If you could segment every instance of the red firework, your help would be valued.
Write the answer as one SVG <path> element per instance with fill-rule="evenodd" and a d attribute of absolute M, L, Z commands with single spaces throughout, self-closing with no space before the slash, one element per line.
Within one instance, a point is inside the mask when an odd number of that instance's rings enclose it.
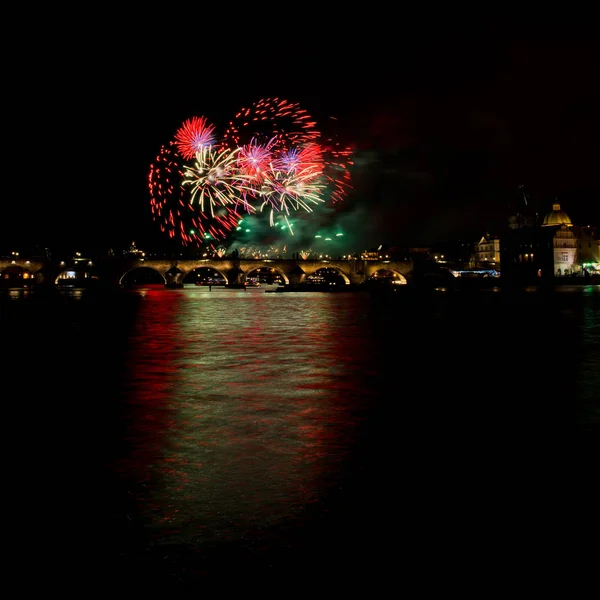
<path fill-rule="evenodd" d="M 324 203 L 340 203 L 352 187 L 350 169 L 353 164 L 351 148 L 340 145 L 333 136 L 323 141 L 311 116 L 297 104 L 279 98 L 263 99 L 240 111 L 228 125 L 222 140 L 215 141 L 214 128 L 204 117 L 194 117 L 185 121 L 168 144 L 162 147 L 149 172 L 149 186 L 153 218 L 170 238 L 178 239 L 182 245 L 207 245 L 213 249 L 237 229 L 243 214 L 260 212 L 268 212 L 271 225 L 278 219 L 301 210 L 309 212 Z M 229 163 L 227 173 L 219 173 L 219 165 L 213 165 L 215 179 L 210 188 L 227 200 L 210 204 L 211 210 L 206 210 L 202 202 L 193 202 L 194 195 L 200 188 L 190 173 L 210 180 L 211 173 L 206 172 L 204 161 L 199 156 L 220 156 L 220 152 L 229 153 L 234 159 Z"/>
<path fill-rule="evenodd" d="M 315 129 L 316 123 L 309 114 L 296 103 L 277 98 L 259 100 L 248 108 L 244 108 L 238 112 L 230 123 L 224 134 L 224 142 L 234 146 L 242 146 L 248 144 L 253 138 L 260 144 L 275 138 L 279 146 L 285 148 L 302 145 L 318 139 L 321 134 Z"/>
<path fill-rule="evenodd" d="M 171 142 L 168 146 L 163 146 L 149 170 L 149 187 L 153 220 L 159 224 L 161 231 L 171 238 L 179 238 L 183 246 L 192 245 L 198 246 L 205 245 L 214 248 L 214 243 L 226 238 L 229 233 L 237 227 L 240 217 L 232 207 L 220 207 L 214 216 L 207 215 L 190 204 L 188 191 L 181 185 L 184 179 L 181 158 L 175 148 L 175 142 Z"/>
<path fill-rule="evenodd" d="M 251 178 L 252 185 L 258 186 L 262 182 L 265 171 L 267 171 L 272 160 L 274 148 L 277 141 L 273 138 L 265 144 L 260 144 L 253 138 L 249 144 L 241 146 L 237 158 L 237 165 L 241 174 Z"/>
<path fill-rule="evenodd" d="M 323 153 L 323 149 L 320 144 L 312 142 L 303 146 L 280 150 L 276 155 L 272 163 L 272 169 L 277 172 L 285 173 L 291 175 L 296 174 L 301 172 L 305 174 L 310 173 L 312 177 L 319 177 L 323 172 L 325 165 Z"/>
<path fill-rule="evenodd" d="M 337 203 L 343 200 L 352 188 L 350 168 L 354 165 L 352 148 L 342 146 L 337 143 L 333 143 L 324 147 L 324 159 L 325 165 L 324 174 L 327 180 L 327 186 L 329 190 L 329 196 L 332 203 Z"/>
<path fill-rule="evenodd" d="M 187 160 L 193 159 L 196 153 L 204 147 L 213 145 L 215 141 L 214 133 L 215 127 L 208 123 L 205 117 L 193 117 L 184 122 L 182 126 L 177 131 L 175 137 L 175 144 L 182 157 Z"/>

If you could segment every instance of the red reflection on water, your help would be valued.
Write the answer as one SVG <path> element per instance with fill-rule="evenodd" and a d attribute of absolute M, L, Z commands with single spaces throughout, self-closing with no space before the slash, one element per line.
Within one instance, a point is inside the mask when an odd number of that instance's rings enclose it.
<path fill-rule="evenodd" d="M 175 324 L 172 318 L 183 299 L 178 293 L 168 293 L 163 289 L 146 289 L 138 292 L 142 297 L 133 330 L 130 336 L 130 346 L 127 354 L 128 374 L 127 420 L 128 426 L 125 438 L 129 445 L 129 455 L 122 460 L 122 466 L 127 478 L 140 482 L 147 481 L 152 478 L 152 472 L 148 467 L 165 460 L 161 452 L 170 431 L 178 425 L 172 406 L 173 385 L 177 377 L 177 369 L 174 362 L 180 352 L 174 343 L 173 329 Z"/>
<path fill-rule="evenodd" d="M 237 537 L 304 514 L 304 507 L 316 505 L 327 489 L 334 486 L 356 435 L 356 413 L 360 370 L 350 371 L 346 368 L 357 350 L 352 318 L 328 298 L 282 304 L 257 294 L 203 295 L 162 290 L 144 297 L 136 325 L 131 354 L 132 417 L 130 437 L 132 451 L 126 465 L 145 489 L 139 490 L 139 502 L 145 503 L 144 513 L 160 539 L 199 540 Z"/>

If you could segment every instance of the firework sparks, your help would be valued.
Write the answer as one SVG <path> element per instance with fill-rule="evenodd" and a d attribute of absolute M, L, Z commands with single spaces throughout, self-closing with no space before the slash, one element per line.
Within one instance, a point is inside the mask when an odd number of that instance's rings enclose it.
<path fill-rule="evenodd" d="M 163 148 L 150 168 L 149 185 L 153 217 L 170 237 L 179 238 L 183 244 L 211 244 L 240 230 L 241 212 L 251 215 L 268 214 L 269 225 L 293 234 L 293 223 L 289 215 L 302 211 L 312 213 L 315 208 L 327 202 L 336 203 L 343 199 L 351 188 L 350 169 L 353 163 L 351 149 L 342 147 L 330 137 L 324 143 L 312 117 L 296 103 L 277 98 L 261 99 L 237 113 L 220 139 L 215 134 L 215 127 L 204 117 L 193 117 L 182 124 L 169 144 Z M 243 234 L 247 237 L 249 230 L 245 228 Z"/>
<path fill-rule="evenodd" d="M 262 186 L 265 186 L 265 174 L 267 173 L 271 163 L 273 148 L 276 142 L 274 138 L 265 144 L 258 144 L 254 138 L 250 144 L 240 147 L 238 153 L 237 164 L 240 174 L 244 176 L 246 184 L 241 191 L 244 199 L 244 209 L 248 212 L 252 212 L 248 208 L 252 199 L 257 197 Z"/>
<path fill-rule="evenodd" d="M 202 151 L 203 148 L 212 146 L 215 142 L 215 138 L 214 133 L 215 127 L 207 122 L 206 118 L 202 117 L 193 117 L 190 119 L 186 120 L 176 133 L 175 138 L 175 143 L 178 150 L 182 157 L 187 160 L 193 159 L 198 151 Z"/>
<path fill-rule="evenodd" d="M 189 186 L 191 190 L 190 204 L 198 203 L 200 211 L 214 217 L 216 207 L 231 205 L 236 207 L 241 199 L 240 191 L 245 189 L 251 191 L 250 187 L 244 183 L 251 178 L 239 172 L 236 165 L 238 149 L 232 151 L 225 149 L 217 150 L 210 147 L 203 147 L 196 153 L 194 164 L 184 166 L 184 175 L 183 186 Z M 248 210 L 253 210 L 251 206 L 246 204 Z"/>
<path fill-rule="evenodd" d="M 354 165 L 352 157 L 352 149 L 349 147 L 343 147 L 337 144 L 327 146 L 323 149 L 324 155 L 324 174 L 327 180 L 327 187 L 329 191 L 329 196 L 333 204 L 342 201 L 352 188 L 350 168 Z"/>
<path fill-rule="evenodd" d="M 178 238 L 183 245 L 194 245 L 198 246 L 205 244 L 211 246 L 213 240 L 224 239 L 237 225 L 239 218 L 230 207 L 221 207 L 217 213 L 211 218 L 197 210 L 189 203 L 187 191 L 183 188 L 184 168 L 181 159 L 172 142 L 169 146 L 163 146 L 150 168 L 149 177 L 149 187 L 151 202 L 152 219 L 159 223 L 161 231 L 171 238 Z"/>
<path fill-rule="evenodd" d="M 290 174 L 293 174 L 302 172 L 306 174 L 310 172 L 316 177 L 321 175 L 325 167 L 322 147 L 316 143 L 311 143 L 304 146 L 285 149 L 277 153 L 272 163 L 274 170 Z"/>
<path fill-rule="evenodd" d="M 284 173 L 272 170 L 265 178 L 266 185 L 261 188 L 260 195 L 263 200 L 260 211 L 269 210 L 269 220 L 272 227 L 275 223 L 275 214 L 280 212 L 293 234 L 291 226 L 287 218 L 291 211 L 305 210 L 312 213 L 312 206 L 325 202 L 321 196 L 324 186 L 311 168 L 307 168 L 299 173 Z"/>
<path fill-rule="evenodd" d="M 224 134 L 224 141 L 237 147 L 249 143 L 251 139 L 260 140 L 270 140 L 275 138 L 280 147 L 287 148 L 297 145 L 306 144 L 319 138 L 320 134 L 316 129 L 316 123 L 309 114 L 296 103 L 277 98 L 260 100 L 249 107 L 241 109 L 230 123 Z"/>

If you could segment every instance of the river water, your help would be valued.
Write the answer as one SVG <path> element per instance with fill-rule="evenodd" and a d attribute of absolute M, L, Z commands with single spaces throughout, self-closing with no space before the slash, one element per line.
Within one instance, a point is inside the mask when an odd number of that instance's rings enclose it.
<path fill-rule="evenodd" d="M 151 286 L 117 292 L 0 290 L 8 509 L 5 518 L 12 532 L 9 545 L 25 580 L 35 573 L 51 586 L 88 585 L 87 593 L 104 585 L 178 589 L 217 583 L 286 581 L 331 583 L 390 582 L 428 572 L 444 564 L 455 580 L 457 563 L 467 561 L 490 573 L 495 563 L 483 558 L 518 531 L 524 544 L 550 540 L 546 524 L 559 502 L 539 492 L 560 480 L 563 439 L 594 464 L 600 427 L 600 286 L 575 286 L 546 290 L 447 292 L 372 295 L 365 293 L 264 293 L 264 289 L 232 290 L 191 286 L 176 291 Z M 531 562 L 519 542 L 512 555 Z M 590 495 L 578 503 L 580 516 L 586 512 Z"/>

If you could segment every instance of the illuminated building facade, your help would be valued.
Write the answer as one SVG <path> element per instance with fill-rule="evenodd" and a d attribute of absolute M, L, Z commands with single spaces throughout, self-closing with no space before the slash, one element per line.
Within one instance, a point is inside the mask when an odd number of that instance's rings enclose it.
<path fill-rule="evenodd" d="M 559 203 L 554 203 L 551 211 L 547 213 L 542 224 L 543 228 L 552 228 L 553 232 L 553 268 L 555 276 L 568 275 L 574 273 L 577 257 L 577 242 L 570 217 L 562 210 Z"/>
<path fill-rule="evenodd" d="M 596 275 L 600 275 L 600 227 L 584 226 L 576 228 L 577 243 L 578 245 L 577 268 L 582 270 L 583 274 Z"/>
<path fill-rule="evenodd" d="M 600 271 L 598 247 L 598 227 L 574 226 L 567 213 L 562 210 L 559 203 L 554 203 L 551 211 L 546 214 L 539 226 L 536 219 L 518 219 L 512 216 L 509 220 L 509 228 L 501 240 L 501 268 L 503 276 L 514 279 L 530 280 L 537 277 L 550 278 L 565 276 L 592 274 Z"/>
<path fill-rule="evenodd" d="M 476 266 L 495 266 L 500 264 L 500 238 L 496 236 L 491 236 L 488 232 L 474 245 L 474 260 Z"/>

